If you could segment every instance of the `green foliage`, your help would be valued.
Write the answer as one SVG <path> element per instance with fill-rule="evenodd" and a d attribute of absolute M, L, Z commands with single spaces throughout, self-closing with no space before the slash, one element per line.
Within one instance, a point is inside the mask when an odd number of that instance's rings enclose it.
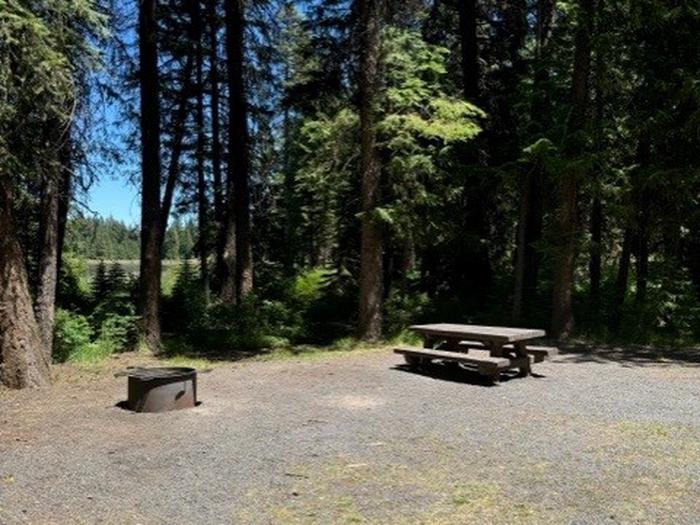
<path fill-rule="evenodd" d="M 204 295 L 199 272 L 195 270 L 189 260 L 184 260 L 181 264 L 171 294 L 164 302 L 164 324 L 166 330 L 184 333 L 190 332 L 196 333 L 206 324 L 207 308 L 205 295 Z"/>
<path fill-rule="evenodd" d="M 89 36 L 104 36 L 105 19 L 97 10 L 93 2 L 88 0 L 47 0 L 39 3 L 26 1 L 0 0 L 0 74 L 0 172 L 18 175 L 16 182 L 22 177 L 34 177 L 38 176 L 37 167 L 52 169 L 56 159 L 51 148 L 56 144 L 47 144 L 43 126 L 50 122 L 57 128 L 64 129 L 71 116 L 81 88 L 80 76 L 96 64 L 96 52 L 89 42 Z"/>
<path fill-rule="evenodd" d="M 399 288 L 393 288 L 384 304 L 384 332 L 388 338 L 400 336 L 405 329 L 410 325 L 415 323 L 423 318 L 426 309 L 430 303 L 430 299 L 427 293 L 418 291 L 412 291 Z"/>
<path fill-rule="evenodd" d="M 89 317 L 60 308 L 56 310 L 54 330 L 54 340 L 53 359 L 58 362 L 96 362 L 114 353 L 132 349 L 136 341 L 136 317 L 111 313 L 102 316 L 101 322 L 97 323 L 94 315 Z"/>
<path fill-rule="evenodd" d="M 140 252 L 140 240 L 139 231 L 136 226 L 130 226 L 114 218 L 90 217 L 73 216 L 67 222 L 65 244 L 65 249 L 79 258 L 106 260 L 138 260 Z M 197 237 L 196 222 L 189 220 L 184 222 L 178 219 L 168 226 L 164 242 L 164 259 L 180 259 L 192 257 L 195 243 Z"/>
<path fill-rule="evenodd" d="M 96 272 L 92 282 L 92 294 L 95 301 L 98 302 L 107 298 L 110 293 L 110 287 L 111 288 L 107 273 L 107 268 L 104 260 L 100 260 L 96 269 Z"/>
<path fill-rule="evenodd" d="M 87 277 L 87 268 L 84 260 L 76 257 L 70 254 L 64 252 L 57 287 L 57 300 L 59 306 L 68 310 L 77 311 L 84 311 L 90 301 L 91 290 Z"/>
<path fill-rule="evenodd" d="M 449 156 L 452 147 L 472 140 L 481 130 L 479 121 L 486 116 L 480 109 L 447 93 L 445 59 L 448 49 L 426 43 L 416 31 L 390 27 L 386 30 L 384 43 L 385 85 L 379 101 L 378 148 L 385 161 L 383 165 L 389 189 L 382 205 L 372 212 L 373 219 L 388 225 L 399 237 L 410 234 L 418 238 L 434 236 L 433 223 L 424 220 L 426 215 L 444 205 L 446 195 L 457 194 L 462 190 L 458 180 L 452 175 L 443 159 Z M 349 109 L 341 108 L 336 113 L 320 112 L 314 119 L 305 121 L 301 128 L 301 143 L 304 157 L 296 177 L 298 188 L 304 195 L 303 217 L 314 245 L 320 245 L 321 256 L 313 260 L 325 263 L 337 242 L 343 201 L 352 199 L 357 158 L 357 115 Z"/>
<path fill-rule="evenodd" d="M 55 313 L 55 320 L 53 350 L 54 360 L 58 362 L 65 362 L 84 351 L 91 343 L 93 335 L 93 330 L 91 324 L 85 316 L 58 308 Z"/>

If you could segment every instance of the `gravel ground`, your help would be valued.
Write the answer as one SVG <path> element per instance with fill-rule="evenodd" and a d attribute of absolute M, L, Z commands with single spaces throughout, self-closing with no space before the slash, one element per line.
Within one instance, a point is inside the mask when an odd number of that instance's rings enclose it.
<path fill-rule="evenodd" d="M 105 374 L 89 381 L 60 382 L 49 391 L 0 392 L 0 524 L 30 523 L 199 524 L 309 524 L 364 523 L 389 524 L 598 524 L 639 523 L 700 524 L 700 369 L 695 355 L 658 363 L 641 354 L 621 355 L 616 353 L 568 354 L 534 367 L 537 376 L 503 381 L 488 387 L 468 372 L 448 371 L 436 365 L 427 374 L 417 374 L 401 369 L 401 358 L 384 349 L 298 361 L 223 363 L 199 379 L 201 405 L 195 409 L 161 414 L 132 414 L 115 406 L 125 395 L 125 379 Z"/>

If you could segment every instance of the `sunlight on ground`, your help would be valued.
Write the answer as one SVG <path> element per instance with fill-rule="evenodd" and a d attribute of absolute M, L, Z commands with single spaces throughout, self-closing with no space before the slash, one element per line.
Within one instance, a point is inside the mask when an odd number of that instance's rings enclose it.
<path fill-rule="evenodd" d="M 316 524 L 331 523 L 455 525 L 460 524 L 561 524 L 595 516 L 604 516 L 613 523 L 674 523 L 674 511 L 694 500 L 694 480 L 680 474 L 682 462 L 699 462 L 700 446 L 695 432 L 683 426 L 639 423 L 630 421 L 612 422 L 588 420 L 600 437 L 600 445 L 583 452 L 596 455 L 604 466 L 602 475 L 582 472 L 571 480 L 575 489 L 572 493 L 554 491 L 542 497 L 535 490 L 559 467 L 553 463 L 530 458 L 503 468 L 496 446 L 486 445 L 476 456 L 436 436 L 404 442 L 378 443 L 368 449 L 366 456 L 339 456 L 334 460 L 297 465 L 285 475 L 297 480 L 289 494 L 252 490 L 247 497 L 265 507 L 265 515 L 239 515 L 234 518 L 255 523 Z"/>

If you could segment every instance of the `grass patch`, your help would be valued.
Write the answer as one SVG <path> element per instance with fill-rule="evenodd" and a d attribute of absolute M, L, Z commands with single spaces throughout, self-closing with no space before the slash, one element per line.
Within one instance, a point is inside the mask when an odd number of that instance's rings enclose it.
<path fill-rule="evenodd" d="M 94 365 L 99 364 L 106 360 L 109 356 L 113 354 L 113 346 L 111 342 L 98 340 L 84 345 L 79 348 L 74 352 L 69 355 L 67 360 L 69 363 L 86 364 Z"/>

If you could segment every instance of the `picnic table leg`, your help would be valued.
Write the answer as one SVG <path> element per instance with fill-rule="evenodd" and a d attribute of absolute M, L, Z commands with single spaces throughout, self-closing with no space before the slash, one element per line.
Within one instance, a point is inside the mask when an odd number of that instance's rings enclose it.
<path fill-rule="evenodd" d="M 503 355 L 503 343 L 497 342 L 492 342 L 490 343 L 489 344 L 489 351 L 491 356 L 496 357 L 502 357 Z"/>
<path fill-rule="evenodd" d="M 530 361 L 525 342 L 517 342 L 514 346 L 517 357 L 522 359 L 524 364 L 519 368 L 519 372 L 520 376 L 525 377 L 531 375 L 531 368 Z"/>

